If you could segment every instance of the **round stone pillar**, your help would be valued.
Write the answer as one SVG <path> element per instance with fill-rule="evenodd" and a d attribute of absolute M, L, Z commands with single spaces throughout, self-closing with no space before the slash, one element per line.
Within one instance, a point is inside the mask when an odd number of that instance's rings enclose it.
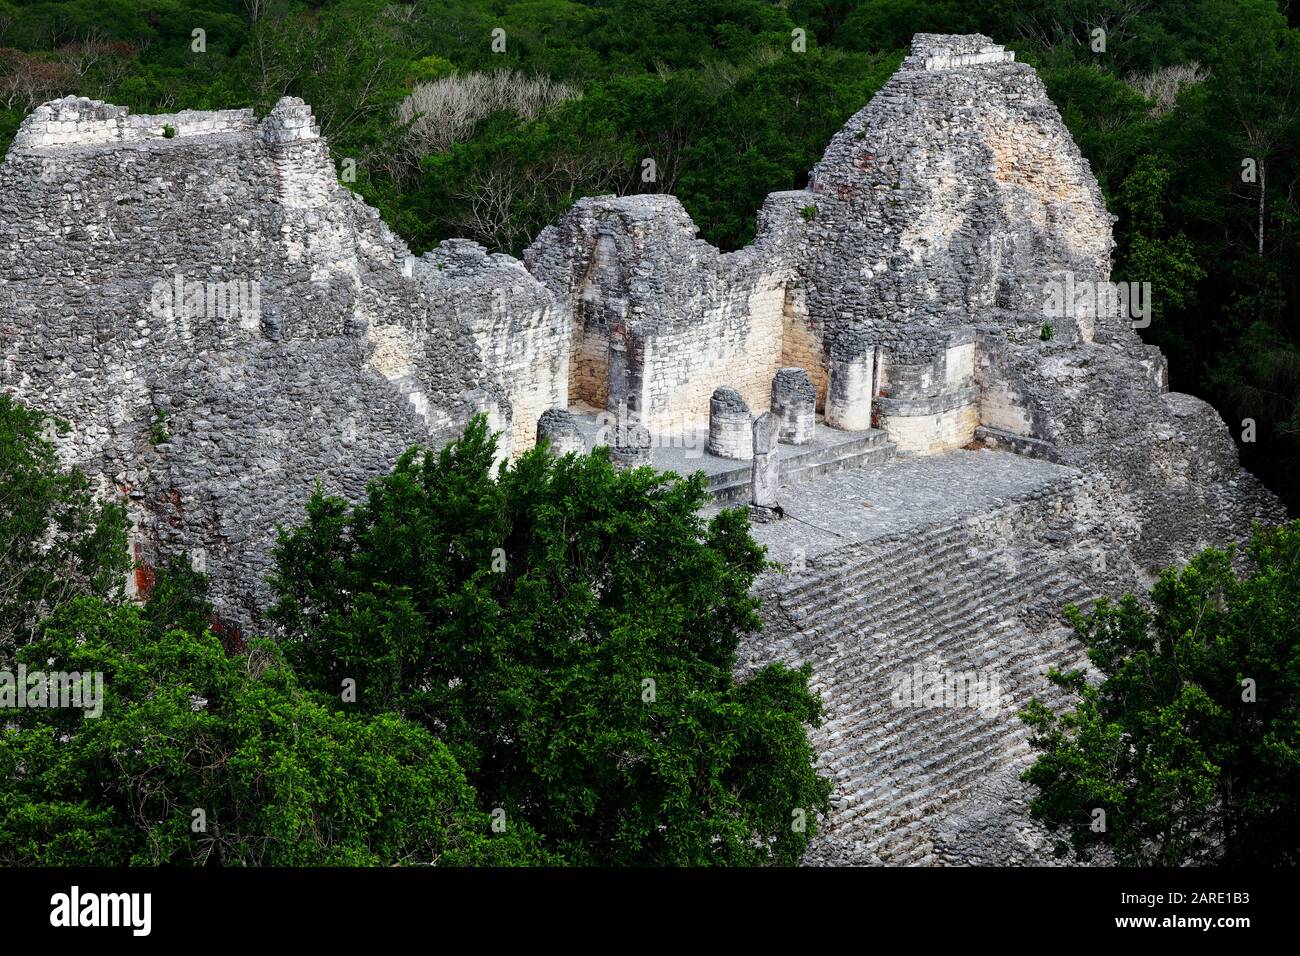
<path fill-rule="evenodd" d="M 545 411 L 538 420 L 537 431 L 537 441 L 539 445 L 545 440 L 549 445 L 549 452 L 559 458 L 571 452 L 584 453 L 586 449 L 583 437 L 572 414 L 567 410 L 559 408 L 552 408 Z"/>
<path fill-rule="evenodd" d="M 825 410 L 826 425 L 844 430 L 861 431 L 870 429 L 872 416 L 874 346 L 867 345 L 861 338 L 848 331 L 835 340 L 831 348 L 828 389 Z"/>
<path fill-rule="evenodd" d="M 729 386 L 721 386 L 713 392 L 710 401 L 708 452 L 719 457 L 738 460 L 752 460 L 752 435 L 749 409 L 738 391 Z"/>
<path fill-rule="evenodd" d="M 777 421 L 778 440 L 783 443 L 799 445 L 811 442 L 814 432 L 816 408 L 816 392 L 807 373 L 800 367 L 786 367 L 779 370 L 773 380 L 772 387 L 771 410 Z"/>
<path fill-rule="evenodd" d="M 638 421 L 625 419 L 618 422 L 615 426 L 614 440 L 610 447 L 611 461 L 617 470 L 624 470 L 650 464 L 652 443 L 649 430 Z"/>

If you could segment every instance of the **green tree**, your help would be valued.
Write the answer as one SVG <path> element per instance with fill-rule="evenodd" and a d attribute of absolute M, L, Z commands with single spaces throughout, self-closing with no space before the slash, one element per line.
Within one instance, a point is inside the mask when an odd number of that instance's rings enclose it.
<path fill-rule="evenodd" d="M 1264 322 L 1255 322 L 1247 328 L 1238 348 L 1226 354 L 1211 374 L 1211 383 L 1216 392 L 1225 396 L 1224 416 L 1233 426 L 1234 435 L 1238 434 L 1237 424 L 1252 421 L 1255 426 L 1254 440 L 1242 443 L 1243 461 L 1248 467 L 1260 460 L 1259 448 L 1267 449 L 1265 462 L 1281 475 L 1292 476 L 1300 469 L 1300 347 L 1288 341 L 1274 328 Z"/>
<path fill-rule="evenodd" d="M 1166 221 L 1169 185 L 1174 173 L 1157 155 L 1148 154 L 1141 157 L 1122 183 L 1112 204 L 1118 216 L 1117 231 L 1122 250 L 1116 265 L 1116 278 L 1134 283 L 1151 282 L 1151 328 L 1147 335 L 1164 349 L 1176 356 L 1175 361 L 1186 360 L 1192 345 L 1184 325 L 1170 320 L 1173 316 L 1184 315 L 1195 308 L 1197 297 L 1197 285 L 1207 275 L 1197 258 L 1193 244 L 1183 232 L 1171 230 Z"/>
<path fill-rule="evenodd" d="M 0 861 L 5 865 L 288 865 L 499 864 L 550 861 L 520 824 L 497 835 L 451 753 L 424 729 L 393 714 L 354 714 L 300 689 L 273 645 L 255 644 L 247 656 L 229 656 L 211 632 L 162 627 L 149 610 L 82 597 L 63 606 L 43 624 L 38 639 L 18 652 L 18 661 L 33 671 L 103 675 L 102 714 L 79 709 L 14 709 L 0 738 Z"/>
<path fill-rule="evenodd" d="M 1124 865 L 1294 864 L 1300 860 L 1300 521 L 1273 530 L 1258 529 L 1244 556 L 1247 569 L 1238 577 L 1231 553 L 1208 548 L 1183 568 L 1166 570 L 1151 592 L 1150 606 L 1130 594 L 1117 604 L 1101 601 L 1087 616 L 1072 606 L 1067 613 L 1101 680 L 1091 682 L 1082 671 L 1050 674 L 1054 683 L 1078 696 L 1074 710 L 1058 715 L 1036 700 L 1021 715 L 1032 729 L 1031 742 L 1041 755 L 1022 777 L 1037 788 L 1030 813 L 1058 831 L 1057 853 L 1088 860 L 1103 845 Z"/>
<path fill-rule="evenodd" d="M 0 660 L 7 660 L 16 648 L 30 641 L 40 619 L 62 604 L 81 594 L 110 598 L 121 593 L 129 566 L 126 510 L 120 503 L 97 501 L 83 472 L 60 467 L 54 444 L 56 436 L 69 433 L 70 425 L 0 394 Z"/>
<path fill-rule="evenodd" d="M 908 48 L 914 33 L 970 33 L 978 29 L 973 4 L 947 0 L 869 0 L 858 4 L 846 15 L 834 36 L 834 42 L 848 50 L 883 51 Z M 825 11 L 832 12 L 838 3 L 821 3 Z"/>
<path fill-rule="evenodd" d="M 617 473 L 603 453 L 554 459 L 541 447 L 493 473 L 496 442 L 481 417 L 439 454 L 413 448 L 356 508 L 316 493 L 303 526 L 281 533 L 273 582 L 280 600 L 273 611 L 288 656 L 305 679 L 330 693 L 354 679 L 361 706 L 417 719 L 453 749 L 486 806 L 525 820 L 570 861 L 587 864 L 748 864 L 797 862 L 827 805 L 828 783 L 816 775 L 804 725 L 820 720 L 820 700 L 806 687 L 810 672 L 772 664 L 744 680 L 734 678 L 739 637 L 760 625 L 749 588 L 766 563 L 740 511 L 724 511 L 706 523 L 697 512 L 708 500 L 701 474 L 684 480 L 646 468 Z"/>

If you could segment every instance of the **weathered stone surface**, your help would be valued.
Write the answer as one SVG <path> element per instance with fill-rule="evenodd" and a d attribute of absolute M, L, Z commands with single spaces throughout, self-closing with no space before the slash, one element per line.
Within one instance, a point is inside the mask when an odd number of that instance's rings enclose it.
<path fill-rule="evenodd" d="M 574 452 L 581 453 L 585 451 L 585 442 L 574 416 L 567 409 L 551 408 L 544 412 L 538 420 L 536 441 L 539 445 L 546 440 L 550 453 L 558 457 Z"/>
<path fill-rule="evenodd" d="M 714 391 L 709 402 L 709 433 L 707 449 L 710 454 L 729 459 L 746 460 L 752 457 L 751 417 L 748 407 L 738 391 L 728 386 L 721 386 Z"/>
<path fill-rule="evenodd" d="M 875 393 L 874 382 L 875 347 L 866 344 L 858 334 L 849 334 L 831 344 L 825 410 L 826 424 L 844 430 L 861 430 L 872 427 L 873 397 Z"/>
<path fill-rule="evenodd" d="M 788 355 L 785 335 L 797 249 L 809 224 L 798 214 L 804 193 L 777 193 L 769 196 L 759 214 L 759 234 L 755 244 L 728 254 L 696 238 L 697 228 L 675 197 L 658 195 L 606 196 L 581 199 L 560 221 L 544 230 L 524 254 L 528 267 L 572 313 L 573 352 L 569 386 L 572 400 L 614 411 L 623 400 L 656 435 L 705 423 L 710 393 L 722 384 L 734 387 L 753 408 L 768 404 L 771 378 L 782 365 L 802 365 L 797 356 Z"/>
<path fill-rule="evenodd" d="M 1043 863 L 1050 860 L 1043 831 L 1024 816 L 1024 788 L 1013 779 L 1029 758 L 1026 731 L 1016 713 L 1034 695 L 1055 703 L 1060 697 L 1045 677 L 1046 666 L 1070 668 L 1087 664 L 1082 650 L 1060 618 L 1061 605 L 1134 588 L 1141 577 L 1130 550 L 1137 539 L 1108 483 L 1058 465 L 1003 453 L 959 451 L 945 455 L 895 459 L 870 470 L 848 471 L 778 489 L 787 520 L 755 524 L 754 535 L 785 570 L 762 579 L 764 630 L 741 647 L 746 672 L 774 660 L 813 664 L 813 684 L 826 706 L 826 722 L 811 734 L 821 756 L 820 769 L 833 781 L 832 810 L 806 861 L 823 864 Z M 1003 799 L 991 803 L 984 790 L 996 780 Z"/>
<path fill-rule="evenodd" d="M 465 328 L 421 294 L 419 278 L 429 264 L 416 262 L 373 212 L 338 185 L 332 163 L 303 103 L 286 98 L 259 124 L 247 110 L 134 118 L 120 108 L 71 98 L 41 107 L 25 121 L 0 170 L 0 312 L 4 326 L 4 390 L 74 424 L 60 453 L 88 470 L 103 491 L 128 495 L 136 554 L 147 564 L 182 548 L 200 557 L 212 578 L 214 600 L 224 618 L 241 626 L 258 625 L 268 596 L 264 582 L 277 522 L 297 522 L 317 477 L 329 492 L 355 497 L 411 443 L 441 444 L 457 434 L 470 414 L 481 409 L 502 425 L 509 421 L 511 405 Z"/>
<path fill-rule="evenodd" d="M 804 369 L 787 367 L 779 370 L 773 380 L 772 389 L 771 408 L 779 423 L 779 440 L 785 443 L 799 445 L 808 443 L 812 437 L 816 419 L 816 391 Z"/>
<path fill-rule="evenodd" d="M 614 428 L 613 439 L 610 445 L 611 459 L 616 468 L 621 470 L 651 464 L 652 437 L 648 428 L 637 420 L 636 416 L 625 411 Z"/>
<path fill-rule="evenodd" d="M 751 476 L 751 503 L 754 508 L 771 509 L 778 505 L 777 492 L 779 485 L 779 466 L 775 453 L 778 442 L 780 422 L 772 412 L 764 412 L 755 419 L 752 426 L 752 454 L 753 460 Z"/>

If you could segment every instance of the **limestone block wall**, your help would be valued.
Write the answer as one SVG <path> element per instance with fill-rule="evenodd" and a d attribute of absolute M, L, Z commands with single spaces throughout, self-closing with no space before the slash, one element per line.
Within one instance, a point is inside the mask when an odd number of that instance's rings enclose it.
<path fill-rule="evenodd" d="M 573 312 L 569 385 L 571 399 L 615 411 L 623 404 L 653 431 L 666 432 L 706 424 L 709 397 L 718 385 L 734 386 L 753 408 L 766 409 L 773 375 L 784 364 L 807 364 L 811 376 L 824 382 L 823 365 L 808 348 L 786 351 L 787 327 L 796 321 L 791 290 L 796 245 L 806 225 L 800 213 L 806 193 L 773 193 L 759 215 L 759 240 L 745 249 L 726 254 L 696 238 L 697 228 L 673 196 L 643 195 L 581 199 L 561 221 L 543 231 L 524 256 L 529 269 Z"/>
<path fill-rule="evenodd" d="M 783 315 L 781 367 L 799 367 L 808 373 L 816 394 L 816 407 L 818 411 L 825 411 L 828 380 L 827 349 L 820 332 L 819 324 L 808 312 L 806 290 L 796 281 L 787 284 Z"/>
<path fill-rule="evenodd" d="M 527 272 L 518 260 L 502 255 L 489 255 L 483 246 L 467 240 L 447 240 L 420 259 L 417 270 L 422 290 L 437 315 L 454 315 L 457 324 L 469 332 L 484 366 L 510 397 L 511 413 L 508 452 L 518 455 L 534 445 L 538 419 L 549 409 L 569 406 L 571 318 L 550 292 Z"/>
<path fill-rule="evenodd" d="M 966 445 L 972 441 L 979 423 L 977 407 L 972 400 L 975 396 L 973 389 L 969 396 L 942 396 L 930 399 L 912 400 L 877 400 L 876 423 L 897 446 L 900 454 L 936 454 Z"/>
<path fill-rule="evenodd" d="M 171 114 L 133 115 L 124 107 L 69 96 L 37 106 L 15 137 L 13 146 L 21 150 L 56 146 L 71 147 L 145 142 L 150 140 L 220 133 L 250 133 L 258 124 L 250 109 L 208 112 L 187 110 Z"/>
<path fill-rule="evenodd" d="M 985 327 L 979 331 L 980 346 L 977 356 L 975 378 L 980 387 L 979 424 L 1018 436 L 1033 437 L 1035 430 L 1028 387 L 1016 373 L 1009 359 L 1005 336 L 997 328 Z"/>
<path fill-rule="evenodd" d="M 702 311 L 697 324 L 669 328 L 647 336 L 645 375 L 647 386 L 647 424 L 654 429 L 673 432 L 698 426 L 708 420 L 708 399 L 716 386 L 726 384 L 735 388 L 750 407 L 765 411 L 770 402 L 771 381 L 781 366 L 785 292 L 779 276 L 758 276 L 751 287 L 743 287 L 725 295 L 717 305 Z"/>

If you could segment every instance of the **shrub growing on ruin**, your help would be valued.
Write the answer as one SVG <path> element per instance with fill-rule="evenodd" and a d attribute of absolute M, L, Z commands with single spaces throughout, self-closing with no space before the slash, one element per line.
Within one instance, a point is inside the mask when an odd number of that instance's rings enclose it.
<path fill-rule="evenodd" d="M 603 454 L 555 459 L 539 448 L 494 475 L 495 440 L 480 417 L 440 454 L 412 449 L 390 475 L 372 482 L 365 502 L 355 507 L 317 492 L 302 527 L 281 533 L 273 582 L 280 600 L 273 612 L 287 655 L 314 686 L 335 693 L 345 680 L 355 680 L 358 706 L 417 719 L 448 744 L 469 773 L 484 808 L 499 808 L 505 820 L 525 820 L 570 861 L 588 864 L 750 864 L 798 861 L 827 805 L 828 784 L 816 775 L 804 725 L 820 720 L 820 700 L 808 690 L 809 672 L 771 664 L 744 680 L 733 677 L 740 635 L 760 626 L 749 588 L 766 563 L 741 511 L 725 511 L 707 522 L 697 512 L 708 500 L 702 475 L 683 480 L 647 468 L 617 473 Z"/>
<path fill-rule="evenodd" d="M 166 412 L 162 410 L 158 410 L 150 424 L 150 440 L 155 445 L 163 444 L 169 441 L 171 437 L 167 425 L 168 416 Z"/>
<path fill-rule="evenodd" d="M 110 597 L 120 594 L 128 567 L 125 509 L 120 504 L 96 500 L 86 476 L 78 470 L 61 468 L 54 446 L 56 436 L 70 432 L 69 425 L 0 394 L 0 546 L 0 660 L 31 639 L 39 619 L 78 595 Z"/>
<path fill-rule="evenodd" d="M 1106 846 L 1120 863 L 1137 865 L 1232 864 L 1294 864 L 1300 860 L 1300 521 L 1275 529 L 1257 531 L 1245 555 L 1246 573 L 1234 574 L 1232 553 L 1208 549 L 1181 569 L 1167 569 L 1151 592 L 1149 605 L 1130 594 L 1117 604 L 1102 602 L 1087 615 L 1071 606 L 1068 615 L 1101 680 L 1089 683 L 1083 672 L 1051 673 L 1053 682 L 1077 695 L 1076 708 L 1058 716 L 1037 700 L 1023 712 L 1040 756 L 1023 777 L 1038 788 L 1030 810 L 1059 834 L 1057 853 L 1087 860 Z"/>

